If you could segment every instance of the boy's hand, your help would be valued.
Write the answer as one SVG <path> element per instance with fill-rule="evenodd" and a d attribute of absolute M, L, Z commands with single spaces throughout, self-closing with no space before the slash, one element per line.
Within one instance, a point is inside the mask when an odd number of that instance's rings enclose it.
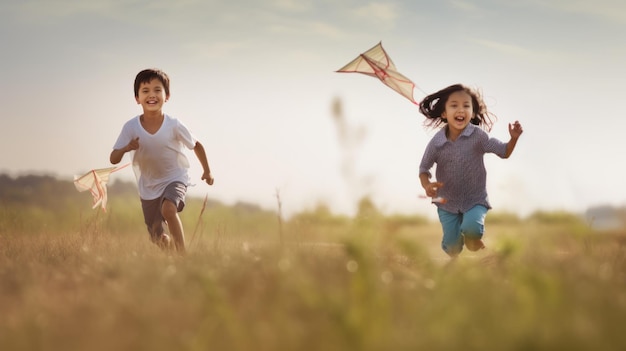
<path fill-rule="evenodd" d="M 214 181 L 214 179 L 211 173 L 212 172 L 206 172 L 202 175 L 201 179 L 205 181 L 208 185 L 213 185 Z"/>
<path fill-rule="evenodd" d="M 438 188 L 443 187 L 443 183 L 441 182 L 431 182 L 433 183 L 428 183 L 424 188 L 427 196 L 430 197 L 436 197 Z"/>
<path fill-rule="evenodd" d="M 509 131 L 511 138 L 516 139 L 518 139 L 521 135 L 523 133 L 523 129 L 519 121 L 515 121 L 513 124 L 509 123 Z"/>
<path fill-rule="evenodd" d="M 132 151 L 133 150 L 137 150 L 139 147 L 139 137 L 136 138 L 131 140 L 129 143 L 126 147 L 126 152 Z"/>

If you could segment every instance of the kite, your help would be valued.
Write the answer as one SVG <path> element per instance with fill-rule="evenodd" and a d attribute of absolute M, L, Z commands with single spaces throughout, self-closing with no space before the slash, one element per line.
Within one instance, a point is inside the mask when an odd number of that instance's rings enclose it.
<path fill-rule="evenodd" d="M 74 176 L 74 184 L 77 190 L 81 192 L 89 190 L 93 197 L 93 206 L 94 210 L 99 204 L 105 213 L 106 212 L 107 196 L 107 190 L 106 185 L 108 182 L 110 174 L 123 168 L 124 168 L 130 164 L 128 163 L 122 166 L 98 169 L 94 169 L 81 176 Z"/>
<path fill-rule="evenodd" d="M 413 96 L 413 91 L 416 86 L 410 79 L 398 72 L 394 64 L 382 46 L 382 42 L 379 43 L 360 55 L 355 59 L 340 69 L 335 72 L 344 73 L 361 73 L 370 76 L 379 78 L 383 83 L 403 96 L 415 104 L 418 105 Z"/>

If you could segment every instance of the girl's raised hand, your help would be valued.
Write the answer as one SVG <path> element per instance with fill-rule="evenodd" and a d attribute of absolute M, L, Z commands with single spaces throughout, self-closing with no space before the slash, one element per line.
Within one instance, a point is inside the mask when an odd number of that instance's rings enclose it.
<path fill-rule="evenodd" d="M 509 123 L 509 131 L 511 138 L 518 139 L 521 135 L 523 133 L 523 129 L 519 121 L 515 121 L 513 124 Z"/>

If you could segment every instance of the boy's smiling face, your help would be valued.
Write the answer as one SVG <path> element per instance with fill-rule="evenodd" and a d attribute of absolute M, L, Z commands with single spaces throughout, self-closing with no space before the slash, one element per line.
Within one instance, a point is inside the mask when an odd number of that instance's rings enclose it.
<path fill-rule="evenodd" d="M 161 110 L 164 103 L 168 100 L 169 96 L 165 91 L 165 88 L 162 82 L 159 79 L 155 78 L 146 83 L 141 83 L 136 100 L 138 104 L 142 105 L 144 112 L 156 112 Z"/>

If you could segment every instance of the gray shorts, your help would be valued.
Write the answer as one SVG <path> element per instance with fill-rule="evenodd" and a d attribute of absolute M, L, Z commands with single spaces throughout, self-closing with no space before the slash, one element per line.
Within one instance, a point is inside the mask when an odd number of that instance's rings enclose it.
<path fill-rule="evenodd" d="M 187 189 L 187 186 L 181 182 L 172 182 L 165 189 L 162 196 L 158 198 L 150 200 L 141 199 L 142 208 L 146 225 L 152 241 L 157 241 L 164 232 L 164 219 L 162 215 L 161 209 L 163 201 L 166 199 L 172 202 L 176 205 L 178 212 L 182 211 L 185 205 L 185 197 Z"/>

